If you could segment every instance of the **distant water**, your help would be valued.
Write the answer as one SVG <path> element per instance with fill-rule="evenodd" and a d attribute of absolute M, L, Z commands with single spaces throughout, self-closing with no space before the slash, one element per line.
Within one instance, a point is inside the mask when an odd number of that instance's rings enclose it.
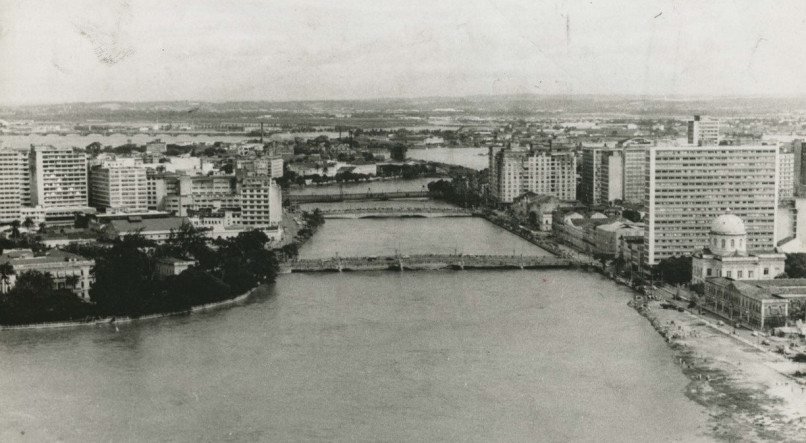
<path fill-rule="evenodd" d="M 155 134 L 157 135 L 139 134 L 133 135 L 113 134 L 108 136 L 97 134 L 89 134 L 85 136 L 76 134 L 62 136 L 61 135 L 32 135 L 28 136 L 10 135 L 0 135 L 0 145 L 13 148 L 26 148 L 33 144 L 40 144 L 53 145 L 59 147 L 74 147 L 83 148 L 94 142 L 98 142 L 104 146 L 120 146 L 130 142 L 141 145 L 160 138 L 165 143 L 174 144 L 197 143 L 207 143 L 211 144 L 217 141 L 226 142 L 239 142 L 254 139 L 254 137 L 227 135 L 216 135 L 212 136 L 204 135 L 193 136 L 185 134 L 179 135 Z"/>
<path fill-rule="evenodd" d="M 257 293 L 248 305 L 214 312 L 119 326 L 58 330 L 0 331 L 0 441 L 480 441 L 691 441 L 701 439 L 709 416 L 683 394 L 688 381 L 673 361 L 672 352 L 647 322 L 625 305 L 631 293 L 594 273 L 555 271 L 460 271 L 355 273 L 281 276 L 276 284 Z M 371 228 L 363 220 L 341 225 L 330 219 L 303 252 L 348 235 L 356 251 L 372 248 L 381 229 Z M 426 230 L 446 236 L 450 230 L 460 230 L 467 247 L 481 247 L 506 254 L 509 242 L 483 224 L 451 225 L 459 219 L 441 219 L 446 223 Z M 423 248 L 436 237 L 421 238 L 424 229 L 403 220 L 382 226 L 406 251 Z"/>
<path fill-rule="evenodd" d="M 342 185 L 332 184 L 318 186 L 314 185 L 307 186 L 303 188 L 294 188 L 289 191 L 290 194 L 295 195 L 328 194 L 337 194 L 341 193 L 350 194 L 360 194 L 390 192 L 411 192 L 428 191 L 427 185 L 432 182 L 440 179 L 438 178 L 418 178 L 420 179 L 402 180 L 389 180 L 352 183 L 347 183 Z"/>
<path fill-rule="evenodd" d="M 488 151 L 487 148 L 431 148 L 427 149 L 411 149 L 407 151 L 407 157 L 414 159 L 438 162 L 457 165 L 478 170 L 483 170 L 489 166 L 489 161 L 487 155 Z"/>
<path fill-rule="evenodd" d="M 542 249 L 481 218 L 463 217 L 459 218 L 410 218 L 398 219 L 394 218 L 349 220 L 345 219 L 328 219 L 315 236 L 300 249 L 300 258 L 329 258 L 338 254 L 343 257 L 352 256 L 394 256 L 396 252 L 407 255 L 432 253 L 445 254 L 483 254 L 541 256 L 550 254 Z"/>

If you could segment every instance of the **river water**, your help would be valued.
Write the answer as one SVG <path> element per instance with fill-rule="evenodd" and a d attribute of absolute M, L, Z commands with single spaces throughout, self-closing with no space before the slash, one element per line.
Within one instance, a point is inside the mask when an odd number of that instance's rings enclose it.
<path fill-rule="evenodd" d="M 478 170 L 482 170 L 489 167 L 488 150 L 487 148 L 462 147 L 464 148 L 440 148 L 418 149 L 409 149 L 407 152 L 407 157 L 413 159 L 438 162 L 457 165 Z"/>
<path fill-rule="evenodd" d="M 630 293 L 596 274 L 562 270 L 545 271 L 460 271 L 355 273 L 281 276 L 275 285 L 261 289 L 246 305 L 209 313 L 110 327 L 0 332 L 0 441 L 156 441 L 332 441 L 687 441 L 700 439 L 707 420 L 704 410 L 683 395 L 687 383 L 665 343 L 644 319 L 626 306 Z M 353 244 L 342 252 L 353 256 L 372 246 L 376 230 L 357 220 L 352 228 L 330 220 L 303 251 L 307 254 L 328 251 L 321 241 L 341 230 L 351 230 Z M 461 228 L 467 244 L 483 243 L 494 249 L 495 227 L 473 224 L 456 225 L 458 219 L 442 219 L 427 230 L 445 234 Z M 402 221 L 384 229 L 394 230 L 407 250 L 423 247 L 414 226 Z"/>

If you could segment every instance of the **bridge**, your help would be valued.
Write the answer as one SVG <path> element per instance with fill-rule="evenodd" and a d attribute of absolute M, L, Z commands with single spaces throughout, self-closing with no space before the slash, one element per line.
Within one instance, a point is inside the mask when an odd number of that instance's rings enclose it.
<path fill-rule="evenodd" d="M 425 218 L 448 217 L 469 217 L 473 216 L 472 211 L 463 208 L 455 207 L 417 207 L 395 206 L 389 206 L 385 207 L 368 207 L 346 208 L 319 208 L 322 214 L 326 218 L 342 219 L 349 218 L 370 218 L 393 217 L 416 217 Z"/>
<path fill-rule="evenodd" d="M 569 268 L 578 264 L 572 259 L 550 256 L 490 255 L 452 255 L 428 254 L 426 255 L 402 255 L 378 257 L 373 256 L 359 257 L 336 257 L 321 259 L 300 259 L 288 262 L 283 265 L 282 272 L 332 272 L 394 270 L 394 271 L 451 269 L 455 270 L 478 269 L 532 269 Z"/>
<path fill-rule="evenodd" d="M 385 200 L 409 198 L 423 198 L 429 196 L 428 191 L 408 191 L 404 192 L 398 191 L 393 192 L 357 193 L 312 194 L 289 194 L 288 199 L 293 203 L 317 203 L 366 200 Z"/>

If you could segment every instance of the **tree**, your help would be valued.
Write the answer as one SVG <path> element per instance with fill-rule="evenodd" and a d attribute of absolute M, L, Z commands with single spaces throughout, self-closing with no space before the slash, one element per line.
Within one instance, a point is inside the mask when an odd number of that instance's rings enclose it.
<path fill-rule="evenodd" d="M 6 288 L 10 285 L 10 277 L 16 273 L 16 272 L 10 262 L 7 262 L 0 264 L 0 280 Z"/>
<path fill-rule="evenodd" d="M 19 220 L 15 220 L 11 222 L 11 238 L 19 238 L 20 236 L 20 232 L 19 230 L 20 224 Z"/>
<path fill-rule="evenodd" d="M 405 161 L 406 157 L 407 149 L 408 149 L 406 145 L 402 143 L 395 143 L 390 150 L 390 155 L 393 160 L 398 161 Z"/>
<path fill-rule="evenodd" d="M 41 233 L 45 233 L 47 229 L 47 227 L 46 223 L 43 222 L 39 224 L 39 228 L 38 232 Z"/>
<path fill-rule="evenodd" d="M 792 253 L 790 254 L 786 254 L 785 267 L 785 273 L 791 278 L 806 278 L 806 253 Z"/>
<path fill-rule="evenodd" d="M 641 220 L 641 215 L 638 211 L 630 209 L 626 209 L 622 212 L 622 216 L 628 220 L 632 221 L 633 222 L 640 222 Z"/>
<path fill-rule="evenodd" d="M 26 217 L 23 223 L 22 224 L 25 228 L 30 230 L 31 228 L 35 226 L 35 223 L 31 217 Z"/>
<path fill-rule="evenodd" d="M 691 257 L 685 256 L 680 257 L 670 257 L 662 260 L 655 266 L 654 273 L 658 276 L 665 282 L 671 284 L 682 284 L 690 282 L 692 278 L 692 262 Z"/>

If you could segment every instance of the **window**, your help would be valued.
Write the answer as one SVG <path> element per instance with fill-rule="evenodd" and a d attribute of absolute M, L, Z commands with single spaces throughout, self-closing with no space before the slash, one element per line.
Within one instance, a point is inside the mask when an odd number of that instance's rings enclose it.
<path fill-rule="evenodd" d="M 732 271 L 728 270 L 727 272 L 726 270 L 726 277 L 731 278 L 732 278 Z"/>
<path fill-rule="evenodd" d="M 706 271 L 706 276 L 711 276 L 712 274 L 712 270 L 711 268 L 707 268 Z"/>
<path fill-rule="evenodd" d="M 732 248 L 735 247 L 735 240 L 733 239 L 731 239 L 731 243 L 730 245 Z"/>
<path fill-rule="evenodd" d="M 764 268 L 763 271 L 763 275 L 769 275 L 769 268 Z"/>
<path fill-rule="evenodd" d="M 737 278 L 739 279 L 743 278 L 743 272 L 742 270 L 738 270 L 737 273 Z"/>
<path fill-rule="evenodd" d="M 753 270 L 749 270 L 748 273 L 748 277 L 749 279 L 753 279 L 754 277 L 754 272 Z"/>
<path fill-rule="evenodd" d="M 725 239 L 722 239 L 721 242 L 721 247 L 724 248 L 726 247 L 726 243 Z"/>

